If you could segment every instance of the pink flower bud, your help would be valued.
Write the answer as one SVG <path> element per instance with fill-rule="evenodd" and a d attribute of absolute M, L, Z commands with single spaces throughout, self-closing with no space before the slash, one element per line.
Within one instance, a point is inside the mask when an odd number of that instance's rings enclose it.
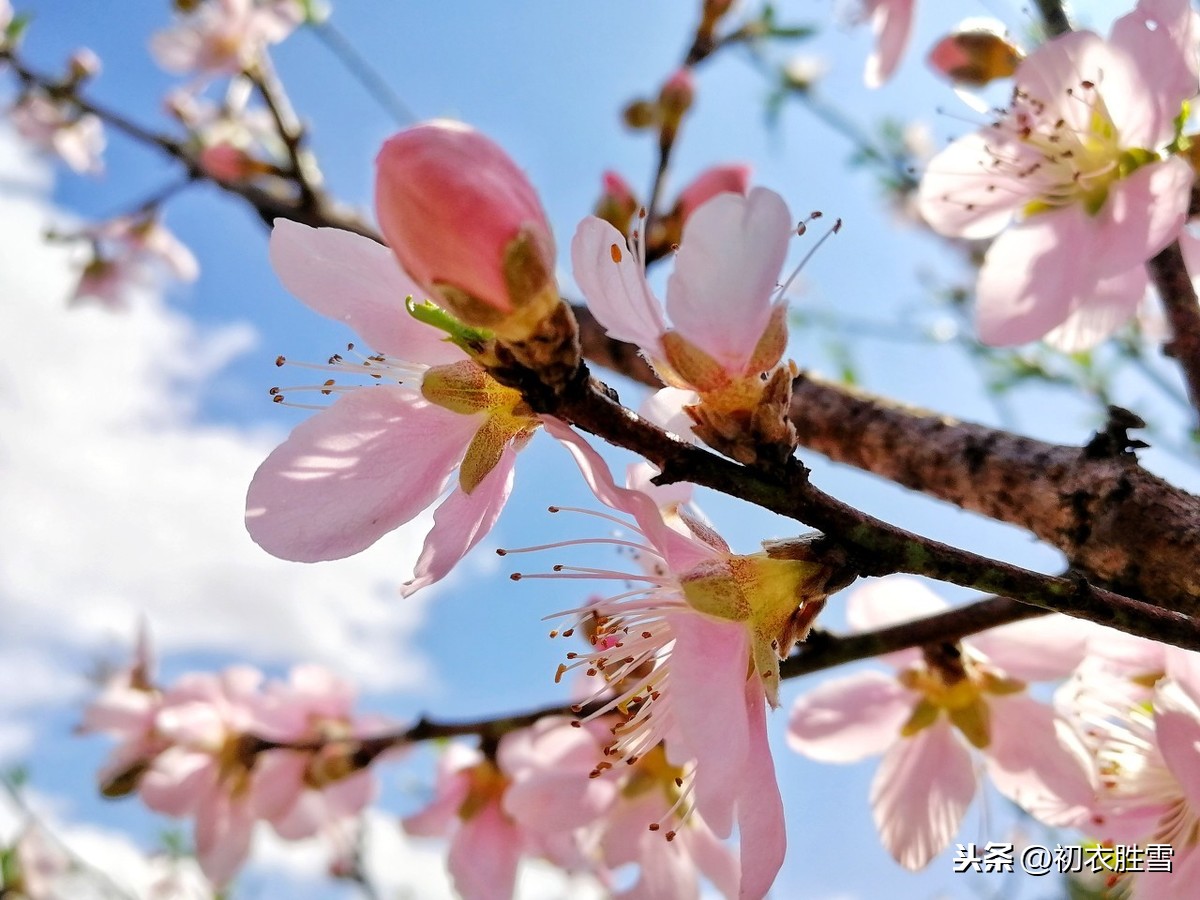
<path fill-rule="evenodd" d="M 596 205 L 594 213 L 597 217 L 607 221 L 624 234 L 628 232 L 633 219 L 638 209 L 638 201 L 627 181 L 617 172 L 609 170 L 602 175 L 603 193 Z"/>
<path fill-rule="evenodd" d="M 659 104 L 664 120 L 669 123 L 677 123 L 691 106 L 694 100 L 695 90 L 694 79 L 690 69 L 686 67 L 681 67 L 664 84 L 660 93 Z"/>
<path fill-rule="evenodd" d="M 246 181 L 263 172 L 265 167 L 242 149 L 227 142 L 221 142 L 204 148 L 199 154 L 197 162 L 204 173 L 215 180 L 224 182 L 235 183 Z"/>
<path fill-rule="evenodd" d="M 555 252 L 550 227 L 533 186 L 507 154 L 489 138 L 461 123 L 441 119 L 404 130 L 386 141 L 377 158 L 376 213 L 385 238 L 405 270 L 426 287 L 449 286 L 500 312 L 509 313 L 525 298 L 511 296 L 513 255 L 520 242 L 527 243 L 547 276 L 553 277 Z"/>
<path fill-rule="evenodd" d="M 696 208 L 721 193 L 731 192 L 744 195 L 748 192 L 752 169 L 747 164 L 729 164 L 711 167 L 703 172 L 681 191 L 677 203 L 684 222 Z"/>
<path fill-rule="evenodd" d="M 982 86 L 996 79 L 1010 77 L 1022 59 L 1022 53 L 1005 38 L 1002 25 L 986 20 L 974 19 L 962 23 L 957 30 L 939 41 L 929 53 L 927 60 L 931 68 L 954 83 L 975 86 Z"/>

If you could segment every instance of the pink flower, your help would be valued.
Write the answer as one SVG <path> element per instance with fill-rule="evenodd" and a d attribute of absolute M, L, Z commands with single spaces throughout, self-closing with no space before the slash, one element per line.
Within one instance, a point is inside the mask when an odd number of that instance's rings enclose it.
<path fill-rule="evenodd" d="M 69 168 L 78 173 L 98 173 L 103 170 L 102 155 L 105 145 L 105 138 L 100 119 L 91 114 L 79 113 L 35 90 L 23 94 L 9 110 L 10 119 L 20 135 L 41 150 L 58 156 Z"/>
<path fill-rule="evenodd" d="M 870 17 L 873 31 L 876 39 L 876 46 L 866 65 L 864 80 L 868 87 L 876 88 L 889 80 L 897 67 L 909 40 L 912 28 L 915 0 L 864 0 L 864 14 Z"/>
<path fill-rule="evenodd" d="M 150 42 L 151 52 L 164 69 L 176 73 L 199 72 L 210 74 L 233 74 L 251 64 L 266 45 L 283 41 L 303 20 L 301 5 L 293 0 L 202 0 L 193 11 L 182 17 L 170 28 L 156 33 Z"/>
<path fill-rule="evenodd" d="M 123 310 L 128 306 L 130 294 L 156 286 L 165 275 L 183 281 L 194 281 L 199 273 L 198 263 L 189 249 L 180 241 L 153 215 L 116 218 L 82 234 L 91 244 L 91 258 L 83 268 L 71 299 L 72 303 L 97 303 L 111 310 Z"/>
<path fill-rule="evenodd" d="M 162 703 L 162 692 L 153 684 L 154 666 L 147 628 L 142 624 L 133 661 L 106 680 L 99 696 L 85 707 L 82 721 L 77 729 L 79 733 L 104 733 L 119 740 L 99 776 L 102 794 L 112 797 L 123 796 L 135 790 L 142 775 L 156 756 L 169 745 L 155 730 L 155 720 Z"/>
<path fill-rule="evenodd" d="M 823 762 L 852 762 L 882 751 L 884 757 L 872 783 L 870 799 L 883 844 L 900 864 L 910 869 L 922 868 L 951 841 L 977 788 L 972 746 L 983 754 L 990 777 L 999 790 L 1038 819 L 1053 825 L 1073 825 L 1086 818 L 1093 789 L 1090 764 L 1082 739 L 1048 707 L 1025 694 L 1025 682 L 1065 676 L 1082 657 L 1088 631 L 1072 620 L 1047 618 L 1005 626 L 959 643 L 888 655 L 899 670 L 895 677 L 874 671 L 833 679 L 798 700 L 792 710 L 788 742 L 796 751 Z M 891 579 L 857 590 L 848 601 L 847 614 L 852 624 L 861 629 L 881 626 L 945 610 L 945 604 L 915 580 Z"/>
<path fill-rule="evenodd" d="M 260 691 L 262 674 L 248 666 L 230 668 L 219 676 L 200 674 L 187 675 L 165 694 L 155 721 L 156 732 L 170 745 L 156 756 L 138 787 L 143 800 L 150 808 L 169 815 L 195 817 L 196 856 L 205 874 L 217 885 L 227 883 L 242 865 L 249 851 L 255 816 L 251 771 L 255 762 L 254 745 L 246 736 L 268 732 Z"/>
<path fill-rule="evenodd" d="M 1195 882 L 1200 875 L 1200 676 L 1200 658 L 1196 654 L 1155 645 L 1133 655 L 1114 668 L 1111 658 L 1081 674 L 1057 696 L 1064 712 L 1080 721 L 1095 757 L 1098 774 L 1098 792 L 1093 816 L 1085 827 L 1102 840 L 1138 846 L 1145 855 L 1151 845 L 1169 845 L 1172 858 L 1168 871 L 1153 872 L 1151 866 L 1138 866 L 1139 871 L 1112 874 L 1113 881 L 1128 883 L 1133 900 L 1185 900 L 1195 895 Z M 1158 661 L 1163 667 L 1155 676 L 1128 677 L 1135 671 Z"/>
<path fill-rule="evenodd" d="M 555 257 L 553 237 L 536 192 L 524 174 L 499 146 L 477 131 L 457 122 L 438 120 L 407 129 L 389 139 L 378 154 L 375 201 L 381 229 L 404 269 L 419 283 L 432 291 L 437 300 L 469 324 L 492 325 L 492 321 L 471 321 L 511 313 L 532 304 L 540 310 L 539 302 L 549 291 L 559 301 L 553 278 Z"/>
<path fill-rule="evenodd" d="M 636 541 L 613 540 L 614 544 L 634 549 L 643 570 L 636 574 L 556 567 L 566 573 L 578 572 L 637 585 L 608 598 L 597 599 L 581 610 L 579 626 L 592 629 L 591 652 L 568 654 L 574 664 L 601 674 L 614 693 L 592 718 L 611 713 L 620 714 L 607 754 L 614 759 L 638 760 L 665 741 L 669 761 L 688 770 L 688 787 L 696 809 L 718 837 L 728 837 L 736 820 L 741 838 L 741 897 L 761 897 L 766 893 L 783 859 L 785 844 L 782 807 L 766 734 L 766 703 L 777 704 L 780 659 L 804 632 L 805 604 L 823 599 L 828 572 L 816 563 L 770 558 L 765 553 L 735 556 L 713 531 L 677 508 L 681 531 L 670 527 L 649 495 L 617 486 L 601 458 L 565 425 L 547 419 L 546 429 L 568 447 L 597 498 L 614 510 L 634 516 Z"/>
<path fill-rule="evenodd" d="M 514 459 L 539 424 L 516 392 L 496 383 L 442 332 L 411 317 L 404 308 L 405 296 L 421 296 L 421 288 L 397 265 L 390 250 L 368 239 L 334 229 L 316 229 L 279 219 L 271 238 L 271 260 L 284 285 L 312 309 L 352 326 L 377 352 L 356 364 L 335 356 L 330 370 L 372 376 L 378 383 L 371 386 L 336 385 L 331 378 L 315 388 L 325 394 L 340 393 L 339 400 L 296 428 L 258 469 L 248 491 L 246 523 L 252 538 L 274 556 L 305 562 L 341 558 L 357 553 L 435 503 L 457 470 L 456 486 L 439 505 L 412 580 L 402 589 L 405 596 L 440 579 L 492 528 L 511 491 Z"/>
<path fill-rule="evenodd" d="M 447 864 L 457 892 L 465 900 L 501 900 L 512 897 L 518 863 L 524 849 L 520 829 L 503 810 L 501 803 L 508 781 L 494 763 L 478 751 L 461 744 L 451 744 L 439 758 L 434 798 L 424 809 L 401 820 L 408 834 L 420 836 L 451 836 Z"/>
<path fill-rule="evenodd" d="M 297 840 L 321 833 L 337 840 L 350 824 L 374 800 L 378 788 L 372 772 L 353 761 L 358 739 L 377 729 L 377 723 L 357 717 L 353 710 L 355 696 L 352 687 L 319 665 L 293 667 L 287 682 L 269 684 L 266 699 L 271 704 L 270 731 L 275 740 L 299 745 L 321 744 L 319 751 L 279 749 L 259 753 L 254 769 L 256 815 L 268 821 L 283 839 Z"/>
<path fill-rule="evenodd" d="M 1092 347 L 1132 316 L 1148 284 L 1144 262 L 1176 239 L 1186 216 L 1193 173 L 1184 158 L 1164 154 L 1184 102 L 1196 94 L 1200 19 L 1185 0 L 1141 0 L 1134 12 L 1116 21 L 1109 42 L 1090 32 L 1077 32 L 1053 39 L 1019 64 L 1011 107 L 992 126 L 955 142 L 931 161 L 921 185 L 921 211 L 932 228 L 945 235 L 974 239 L 1000 234 L 989 249 L 979 276 L 977 324 L 981 341 L 994 345 L 1017 344 L 1044 336 L 1064 350 Z"/>
<path fill-rule="evenodd" d="M 591 216 L 581 223 L 572 242 L 573 271 L 591 310 L 612 337 L 637 344 L 670 385 L 704 391 L 716 390 L 771 369 L 781 358 L 786 341 L 785 302 L 776 298 L 777 281 L 792 231 L 791 218 L 783 199 L 769 190 L 757 187 L 746 196 L 722 192 L 697 209 L 685 225 L 682 243 L 667 288 L 666 311 L 674 325 L 668 326 L 662 307 L 649 288 L 641 261 L 627 249 L 625 238 L 606 222 Z"/>

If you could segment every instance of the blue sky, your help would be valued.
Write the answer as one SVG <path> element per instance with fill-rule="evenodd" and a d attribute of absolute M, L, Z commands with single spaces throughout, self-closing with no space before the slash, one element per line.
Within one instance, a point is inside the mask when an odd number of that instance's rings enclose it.
<path fill-rule="evenodd" d="M 264 229 L 250 213 L 208 187 L 190 190 L 169 204 L 166 221 L 198 256 L 203 271 L 196 285 L 138 299 L 128 316 L 61 309 L 71 284 L 62 250 L 36 250 L 40 222 L 119 214 L 176 177 L 154 153 L 111 134 L 106 174 L 97 181 L 59 172 L 48 206 L 41 188 L 7 196 L 0 278 L 13 301 L 0 306 L 4 334 L 20 335 L 14 358 L 0 361 L 9 394 L 0 404 L 17 426 L 0 439 L 0 484 L 7 485 L 0 525 L 11 561 L 0 579 L 0 604 L 8 619 L 0 641 L 0 672 L 25 673 L 29 689 L 0 707 L 0 760 L 31 762 L 35 786 L 63 820 L 124 828 L 146 842 L 164 825 L 135 806 L 91 799 L 91 775 L 106 752 L 102 741 L 69 738 L 87 671 L 98 658 L 120 659 L 142 613 L 162 647 L 164 677 L 247 658 L 278 672 L 294 661 L 318 658 L 364 686 L 364 707 L 407 719 L 424 711 L 447 717 L 500 713 L 562 698 L 551 679 L 563 652 L 540 617 L 577 601 L 551 582 L 513 584 L 491 548 L 541 543 L 570 527 L 543 512 L 551 504 L 593 505 L 566 454 L 540 435 L 520 461 L 515 499 L 489 541 L 445 584 L 405 602 L 395 595 L 419 548 L 419 527 L 395 534 L 355 560 L 308 567 L 272 561 L 250 543 L 241 526 L 241 498 L 253 467 L 303 414 L 271 405 L 265 390 L 279 379 L 276 355 L 321 361 L 351 336 L 290 299 L 269 270 Z M 678 2 L 370 3 L 343 0 L 333 20 L 419 117 L 458 116 L 490 134 L 516 158 L 541 192 L 564 256 L 574 225 L 595 201 L 603 169 L 617 169 L 639 189 L 649 183 L 654 141 L 621 129 L 617 112 L 631 97 L 651 93 L 679 61 L 695 4 Z M 937 242 L 899 224 L 878 202 L 880 189 L 868 173 L 847 170 L 848 143 L 798 107 L 786 107 L 775 131 L 764 128 L 763 105 L 769 86 L 744 52 L 735 50 L 698 73 L 697 102 L 675 159 L 668 195 L 713 162 L 750 161 L 758 182 L 781 192 L 797 216 L 817 208 L 846 225 L 808 264 L 794 293 L 796 308 L 877 321 L 892 333 L 943 317 L 930 303 L 927 274 L 952 272 Z M 953 876 L 948 855 L 915 876 L 896 867 L 878 845 L 865 796 L 874 764 L 820 767 L 794 756 L 779 742 L 776 760 L 789 818 L 790 852 L 775 893 L 781 897 L 896 897 L 1046 895 L 1047 887 Z M 146 36 L 167 22 L 166 2 L 87 3 L 45 0 L 16 5 L 36 15 L 26 46 L 32 61 L 49 70 L 78 45 L 91 45 L 105 62 L 93 96 L 147 124 L 161 124 L 160 98 L 174 83 L 145 54 Z M 335 194 L 366 211 L 375 149 L 397 127 L 312 35 L 302 32 L 278 49 L 276 59 Z M 922 4 L 912 51 L 893 83 L 873 93 L 860 85 L 868 31 L 833 24 L 819 40 L 783 50 L 819 53 L 831 64 L 823 94 L 865 127 L 883 116 L 923 119 L 939 142 L 973 126 L 955 96 L 922 69 L 920 54 L 944 27 L 933 4 Z M 852 334 L 851 353 L 864 386 L 966 418 L 998 423 L 980 376 L 954 347 Z M 818 484 L 851 503 L 924 533 L 1050 572 L 1060 561 L 1021 532 L 915 498 L 900 489 L 806 456 Z M 1096 425 L 1092 407 L 1048 390 L 1016 397 L 1020 428 L 1038 437 L 1079 443 Z M 800 528 L 724 497 L 704 497 L 703 508 L 737 551 Z M 969 812 L 960 840 L 1007 840 L 1012 823 L 1002 800 Z M 791 354 L 802 365 L 833 372 L 836 332 L 815 329 L 796 334 Z M 3 135 L 4 184 L 47 176 Z M 381 774 L 396 809 L 415 803 L 414 774 L 392 767 Z M 833 1 L 778 3 L 785 20 L 831 22 Z M 243 895 L 268 897 L 296 861 L 252 873 Z M 1026 20 L 1019 3 L 967 3 L 962 13 L 1002 15 L 1019 29 Z M 1145 382 L 1121 382 L 1125 402 L 1165 408 Z M 1168 455 L 1151 452 L 1147 462 L 1172 478 L 1197 479 Z M 819 677 L 789 684 L 771 733 L 781 739 L 788 701 Z M 842 615 L 835 600 L 825 625 L 839 628 Z M 635 387 L 616 381 L 628 403 L 636 403 Z M 574 289 L 562 259 L 563 290 Z"/>

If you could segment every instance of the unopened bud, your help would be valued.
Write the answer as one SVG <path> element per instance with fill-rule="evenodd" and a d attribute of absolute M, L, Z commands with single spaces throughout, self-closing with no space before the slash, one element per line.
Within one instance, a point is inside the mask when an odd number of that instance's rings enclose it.
<path fill-rule="evenodd" d="M 648 128 L 658 123 L 658 114 L 656 105 L 644 99 L 640 99 L 628 103 L 622 112 L 622 120 L 627 127 L 637 130 Z"/>
<path fill-rule="evenodd" d="M 748 192 L 752 170 L 750 166 L 743 164 L 728 164 L 710 167 L 703 172 L 681 191 L 676 205 L 681 215 L 682 225 L 698 207 L 719 194 L 730 192 L 744 195 Z"/>
<path fill-rule="evenodd" d="M 477 131 L 457 122 L 439 120 L 404 130 L 386 141 L 377 158 L 376 212 L 384 236 L 403 267 L 467 324 L 493 328 L 518 311 L 540 317 L 558 300 L 554 280 L 555 250 L 550 228 L 536 192 L 524 174 L 499 146 Z"/>
<path fill-rule="evenodd" d="M 664 128 L 677 126 L 694 101 L 695 85 L 690 69 L 684 67 L 677 70 L 666 82 L 661 89 L 658 102 Z"/>
<path fill-rule="evenodd" d="M 595 215 L 611 224 L 623 234 L 628 234 L 631 223 L 638 210 L 638 202 L 630 186 L 620 174 L 610 170 L 603 173 L 603 193 L 595 206 Z"/>
<path fill-rule="evenodd" d="M 205 148 L 199 153 L 197 161 L 204 174 L 217 181 L 229 183 L 237 183 L 246 181 L 271 169 L 268 165 L 254 158 L 241 149 L 227 142 L 222 142 Z"/>
<path fill-rule="evenodd" d="M 94 77 L 101 71 L 101 62 L 99 58 L 91 49 L 84 47 L 75 51 L 68 60 L 68 82 L 77 85 Z"/>
<path fill-rule="evenodd" d="M 784 86 L 789 90 L 805 93 L 811 90 L 827 73 L 829 69 L 829 64 L 824 58 L 811 55 L 798 55 L 791 58 L 784 66 L 781 73 Z"/>
<path fill-rule="evenodd" d="M 979 87 L 997 79 L 1012 76 L 1023 56 L 1020 50 L 1006 39 L 1001 23 L 980 19 L 963 22 L 955 32 L 940 40 L 929 53 L 927 60 L 931 68 L 954 83 Z"/>

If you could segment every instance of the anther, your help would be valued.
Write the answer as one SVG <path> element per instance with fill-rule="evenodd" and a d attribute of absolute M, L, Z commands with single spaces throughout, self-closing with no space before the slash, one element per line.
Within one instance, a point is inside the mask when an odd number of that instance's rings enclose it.
<path fill-rule="evenodd" d="M 275 361 L 275 365 L 278 367 L 282 367 L 286 362 L 286 358 L 282 355 L 278 355 Z"/>

